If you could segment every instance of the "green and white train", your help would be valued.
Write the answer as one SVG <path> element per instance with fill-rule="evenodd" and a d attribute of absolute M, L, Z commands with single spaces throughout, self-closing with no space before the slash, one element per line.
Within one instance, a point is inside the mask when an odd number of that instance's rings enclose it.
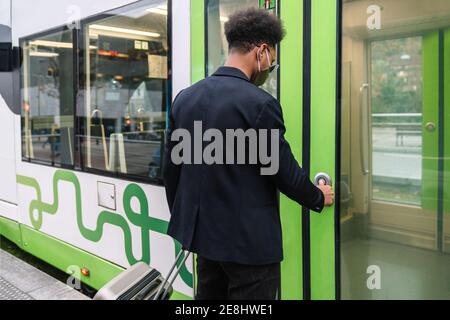
<path fill-rule="evenodd" d="M 312 214 L 281 195 L 280 200 L 284 237 L 285 260 L 282 265 L 282 297 L 287 300 L 310 299 L 450 299 L 450 0 L 144 0 L 135 2 L 128 0 L 92 1 L 82 0 L 38 1 L 0 1 L 0 41 L 11 55 L 10 64 L 0 75 L 0 233 L 26 251 L 65 272 L 79 275 L 82 282 L 97 290 L 129 266 L 143 260 L 163 273 L 167 272 L 182 247 L 166 234 L 170 215 L 161 178 L 161 168 L 167 116 L 173 99 L 179 91 L 213 73 L 225 60 L 227 47 L 222 28 L 233 11 L 252 6 L 269 10 L 283 19 L 288 36 L 278 48 L 280 68 L 264 88 L 281 101 L 287 128 L 287 137 L 299 162 L 313 176 L 322 171 L 333 178 L 338 203 L 320 215 Z M 181 273 L 174 286 L 174 299 L 193 299 L 195 290 L 195 261 L 191 258 L 181 267 Z"/>

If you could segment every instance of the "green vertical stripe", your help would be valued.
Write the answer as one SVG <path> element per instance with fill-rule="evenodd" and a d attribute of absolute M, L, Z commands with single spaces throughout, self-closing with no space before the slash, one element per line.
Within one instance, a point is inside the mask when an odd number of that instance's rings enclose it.
<path fill-rule="evenodd" d="M 193 84 L 201 80 L 205 77 L 205 9 L 205 0 L 191 0 L 191 80 Z"/>
<path fill-rule="evenodd" d="M 444 40 L 444 131 L 445 129 L 444 138 L 444 204 L 444 212 L 448 221 L 450 213 L 450 29 L 445 31 Z M 446 223 L 449 224 L 450 220 Z"/>
<path fill-rule="evenodd" d="M 205 0 L 191 0 L 191 15 L 190 19 L 191 29 L 191 83 L 193 84 L 205 78 L 205 47 L 206 43 L 205 34 Z M 196 291 L 198 277 L 196 271 L 196 258 L 194 255 L 194 291 Z"/>
<path fill-rule="evenodd" d="M 287 131 L 286 137 L 290 144 L 295 157 L 301 162 L 302 156 L 302 76 L 303 72 L 302 59 L 302 48 L 303 1 L 296 0 L 288 3 L 281 2 L 281 17 L 287 31 L 287 35 L 280 48 L 280 62 L 281 66 L 280 75 L 280 95 Z M 301 207 L 297 204 L 286 197 L 282 196 L 281 201 L 281 215 L 283 231 L 283 242 L 285 259 L 282 265 L 282 298 L 290 300 L 299 299 L 303 299 L 302 280 L 302 236 Z"/>
<path fill-rule="evenodd" d="M 423 149 L 422 192 L 422 205 L 423 209 L 428 210 L 435 213 L 437 209 L 438 199 L 438 175 L 439 139 L 439 45 L 439 35 L 437 31 L 424 36 L 423 41 Z M 432 132 L 426 131 L 426 126 L 429 122 L 436 124 L 436 130 Z"/>
<path fill-rule="evenodd" d="M 312 0 L 312 14 L 311 75 L 311 173 L 312 177 L 319 172 L 325 172 L 335 177 L 336 173 L 335 166 L 336 144 L 335 128 L 336 108 L 336 74 L 337 34 L 336 30 L 337 16 L 337 0 Z M 320 216 L 311 212 L 311 224 L 310 228 L 311 238 L 311 299 L 335 299 L 335 233 L 334 208 L 326 208 Z"/>

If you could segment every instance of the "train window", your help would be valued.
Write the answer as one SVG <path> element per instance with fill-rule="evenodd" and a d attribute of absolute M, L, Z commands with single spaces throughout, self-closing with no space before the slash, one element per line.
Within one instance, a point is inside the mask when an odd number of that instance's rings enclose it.
<path fill-rule="evenodd" d="M 207 24 L 208 28 L 207 35 L 207 69 L 208 75 L 213 74 L 218 68 L 224 64 L 228 53 L 228 46 L 224 31 L 224 27 L 231 14 L 238 10 L 254 7 L 258 8 L 259 7 L 269 10 L 275 14 L 276 14 L 276 1 L 250 0 L 207 0 Z M 270 76 L 263 88 L 264 89 L 275 97 L 278 95 L 278 75 L 274 72 Z"/>
<path fill-rule="evenodd" d="M 70 29 L 28 39 L 20 43 L 23 49 L 23 61 L 21 73 L 22 87 L 21 93 L 22 107 L 22 142 L 23 156 L 25 160 L 61 167 L 73 166 L 74 162 L 73 143 L 74 116 L 73 49 L 73 33 Z"/>
<path fill-rule="evenodd" d="M 78 140 L 83 156 L 84 168 L 122 175 L 161 180 L 162 159 L 166 121 L 166 114 L 171 102 L 170 74 L 169 69 L 168 1 L 154 0 L 141 2 L 102 16 L 99 20 L 91 20 L 82 26 L 84 54 L 84 107 L 79 112 L 81 129 Z"/>

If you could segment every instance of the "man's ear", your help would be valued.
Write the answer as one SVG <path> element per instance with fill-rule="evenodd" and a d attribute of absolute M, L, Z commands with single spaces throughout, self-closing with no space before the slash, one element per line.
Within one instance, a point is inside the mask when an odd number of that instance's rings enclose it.
<path fill-rule="evenodd" d="M 261 54 L 262 56 L 265 52 L 265 51 L 269 49 L 269 46 L 268 45 L 264 43 L 265 44 L 262 44 L 260 48 L 261 50 Z"/>
<path fill-rule="evenodd" d="M 264 57 L 265 52 L 267 48 L 267 45 L 265 44 L 260 45 L 262 46 L 256 47 L 257 49 L 257 53 L 258 57 L 260 60 L 261 62 Z"/>

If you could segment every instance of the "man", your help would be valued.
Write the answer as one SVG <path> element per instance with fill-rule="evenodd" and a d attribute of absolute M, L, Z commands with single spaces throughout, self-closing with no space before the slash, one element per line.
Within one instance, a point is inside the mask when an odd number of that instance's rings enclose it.
<path fill-rule="evenodd" d="M 166 149 L 164 175 L 168 201 L 172 216 L 169 228 L 169 235 L 176 239 L 188 250 L 197 254 L 198 289 L 197 300 L 246 300 L 251 299 L 272 300 L 280 297 L 280 264 L 283 259 L 279 201 L 278 191 L 316 212 L 321 212 L 324 206 L 331 206 L 335 198 L 331 187 L 322 184 L 318 187 L 314 186 L 306 174 L 298 165 L 284 136 L 286 131 L 279 102 L 260 88 L 276 65 L 276 47 L 284 37 L 282 23 L 273 15 L 259 9 L 250 9 L 233 14 L 225 26 L 226 36 L 229 43 L 229 56 L 225 66 L 220 68 L 214 75 L 181 92 L 175 100 L 169 118 L 168 141 Z M 261 175 L 261 165 L 241 164 L 207 164 L 176 163 L 173 158 L 180 136 L 174 132 L 182 128 L 195 137 L 195 123 L 201 123 L 203 130 L 215 128 L 223 132 L 229 129 L 256 130 L 266 129 L 278 133 L 276 140 L 279 154 L 279 168 L 276 174 L 269 176 Z M 194 137 L 188 144 L 195 145 Z M 189 153 L 181 156 L 195 157 Z"/>

